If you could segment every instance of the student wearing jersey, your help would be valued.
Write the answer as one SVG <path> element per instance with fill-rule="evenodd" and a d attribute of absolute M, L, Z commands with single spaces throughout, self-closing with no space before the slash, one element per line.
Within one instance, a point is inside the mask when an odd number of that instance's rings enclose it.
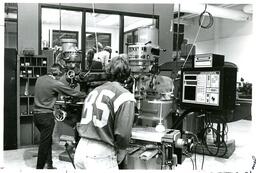
<path fill-rule="evenodd" d="M 78 131 L 81 138 L 76 149 L 74 158 L 76 169 L 114 169 L 118 170 L 117 155 L 119 150 L 125 149 L 128 147 L 131 134 L 131 130 L 134 118 L 134 112 L 135 100 L 133 94 L 131 93 L 122 86 L 124 82 L 130 75 L 130 70 L 128 63 L 124 57 L 119 56 L 112 59 L 108 65 L 106 71 L 109 75 L 110 81 L 96 88 L 91 92 L 89 94 L 85 100 L 80 123 L 77 126 Z"/>

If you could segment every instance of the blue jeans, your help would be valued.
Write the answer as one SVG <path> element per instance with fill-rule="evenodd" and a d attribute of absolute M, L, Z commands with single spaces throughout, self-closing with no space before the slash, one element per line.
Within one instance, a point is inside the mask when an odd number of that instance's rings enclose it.
<path fill-rule="evenodd" d="M 53 113 L 35 113 L 34 116 L 34 121 L 35 125 L 38 129 L 40 132 L 40 140 L 38 152 L 37 166 L 35 167 L 38 169 L 43 169 L 46 162 L 48 165 L 52 165 L 52 136 L 55 123 Z"/>
<path fill-rule="evenodd" d="M 111 146 L 102 142 L 83 138 L 81 138 L 76 149 L 74 159 L 76 169 L 87 169 L 94 170 L 96 169 L 101 170 L 105 169 L 118 170 L 117 158 L 116 153 L 114 147 Z"/>

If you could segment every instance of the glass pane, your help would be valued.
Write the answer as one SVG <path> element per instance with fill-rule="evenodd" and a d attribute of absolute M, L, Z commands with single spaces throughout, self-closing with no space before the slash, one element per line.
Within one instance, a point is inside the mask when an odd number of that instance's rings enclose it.
<path fill-rule="evenodd" d="M 87 52 L 93 49 L 93 47 L 96 47 L 96 40 L 101 43 L 103 48 L 107 46 L 110 46 L 112 50 L 111 57 L 115 56 L 119 51 L 119 34 L 120 20 L 120 16 L 118 15 L 114 15 L 98 13 L 88 13 L 90 12 L 86 13 L 86 54 L 87 56 Z M 85 67 L 88 67 L 88 64 L 85 64 Z M 92 53 L 91 56 L 93 56 Z"/>
<path fill-rule="evenodd" d="M 48 8 L 42 8 L 42 33 L 41 37 L 42 43 L 41 42 L 42 49 L 55 48 L 53 47 L 57 45 L 60 46 L 60 39 L 65 38 L 73 38 L 77 40 L 77 43 L 78 49 L 81 49 L 81 38 L 82 16 L 82 12 L 73 11 L 69 10 L 63 10 Z"/>
<path fill-rule="evenodd" d="M 155 26 L 156 20 L 156 19 L 149 18 L 139 17 L 124 16 L 124 32 L 126 32 L 137 29 L 141 27 Z"/>
<path fill-rule="evenodd" d="M 87 42 L 86 47 L 87 50 L 94 46 L 96 42 L 95 35 L 97 35 L 97 41 L 101 43 L 102 43 L 103 47 L 107 46 L 111 47 L 113 51 L 119 51 L 119 35 L 120 17 L 119 15 L 115 15 L 96 13 L 86 13 L 86 44 Z"/>
<path fill-rule="evenodd" d="M 156 28 L 156 19 L 140 17 L 124 16 L 124 44 L 123 42 L 124 53 L 127 53 L 127 49 L 128 45 L 132 44 L 136 44 L 138 42 L 146 43 L 146 42 L 150 41 L 156 45 L 158 45 L 158 31 Z"/>

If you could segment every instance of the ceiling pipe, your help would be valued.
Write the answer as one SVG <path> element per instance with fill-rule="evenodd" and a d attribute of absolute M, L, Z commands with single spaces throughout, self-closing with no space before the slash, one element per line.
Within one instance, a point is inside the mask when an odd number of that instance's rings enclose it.
<path fill-rule="evenodd" d="M 211 5 L 207 5 L 207 12 L 211 13 L 213 15 L 211 16 L 222 18 L 230 19 L 238 21 L 243 21 L 250 20 L 251 18 L 251 16 L 241 11 L 219 7 Z M 184 3 L 180 5 L 180 11 L 182 12 L 196 14 L 201 14 L 205 9 L 205 4 L 186 4 Z M 174 7 L 174 11 L 178 11 L 178 7 L 175 3 Z"/>

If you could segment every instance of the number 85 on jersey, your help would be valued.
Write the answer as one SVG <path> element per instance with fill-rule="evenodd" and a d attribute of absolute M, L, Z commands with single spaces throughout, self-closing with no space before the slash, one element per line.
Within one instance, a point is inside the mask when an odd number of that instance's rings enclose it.
<path fill-rule="evenodd" d="M 103 96 L 108 97 L 110 101 L 115 95 L 115 93 L 109 90 L 105 90 L 107 89 L 103 90 L 100 93 L 96 90 L 91 91 L 85 100 L 83 109 L 82 114 L 82 116 L 80 124 L 89 124 L 92 120 L 94 125 L 95 126 L 101 128 L 107 125 L 108 120 L 110 113 L 109 107 L 104 103 L 102 102 Z M 93 110 L 93 105 L 95 102 L 96 109 L 101 110 L 102 110 L 102 117 L 101 119 L 97 119 L 97 116 L 92 114 L 95 112 L 99 112 L 100 111 Z"/>

